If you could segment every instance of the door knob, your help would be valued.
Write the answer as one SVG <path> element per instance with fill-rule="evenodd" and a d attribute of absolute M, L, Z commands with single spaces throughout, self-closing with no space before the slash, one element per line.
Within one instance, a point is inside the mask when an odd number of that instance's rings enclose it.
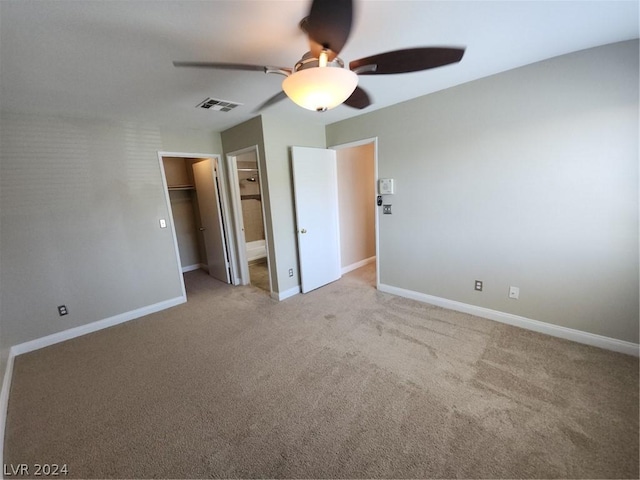
<path fill-rule="evenodd" d="M 204 227 L 200 227 L 199 229 L 200 231 L 204 231 L 207 229 Z"/>
<path fill-rule="evenodd" d="M 300 233 L 304 234 L 308 232 L 307 231 L 306 229 L 302 229 Z"/>

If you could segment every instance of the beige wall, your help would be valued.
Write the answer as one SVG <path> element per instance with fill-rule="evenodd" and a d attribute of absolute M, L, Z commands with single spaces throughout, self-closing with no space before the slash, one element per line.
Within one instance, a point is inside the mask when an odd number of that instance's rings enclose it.
<path fill-rule="evenodd" d="M 638 41 L 631 41 L 574 53 L 486 78 L 328 126 L 327 139 L 329 146 L 378 136 L 378 176 L 396 179 L 392 215 L 380 215 L 379 259 L 380 281 L 384 284 L 627 341 L 638 343 L 639 294 L 638 243 Z M 506 296 L 511 285 L 520 287 L 520 300 L 511 300 Z M 474 279 L 484 280 L 484 292 L 473 291 Z"/>
<path fill-rule="evenodd" d="M 221 136 L 220 132 L 205 132 L 201 130 L 189 129 L 175 129 L 161 128 L 160 133 L 165 151 L 184 153 L 215 154 L 220 154 L 223 150 Z"/>
<path fill-rule="evenodd" d="M 185 186 L 194 186 L 194 179 L 192 167 L 193 162 L 183 157 L 179 157 L 163 156 L 163 164 L 166 180 L 168 187 Z"/>
<path fill-rule="evenodd" d="M 178 190 L 169 192 L 173 219 L 179 251 L 181 267 L 185 267 L 202 264 L 206 264 L 206 254 L 201 257 L 199 241 L 200 233 L 199 229 L 200 223 L 195 214 L 195 206 L 197 199 L 195 190 Z"/>
<path fill-rule="evenodd" d="M 340 223 L 341 264 L 344 268 L 375 256 L 375 178 L 374 143 L 353 147 L 336 149 L 337 161 L 338 192 Z"/>
<path fill-rule="evenodd" d="M 247 243 L 265 239 L 262 217 L 262 208 L 261 201 L 256 199 L 241 199 L 243 220 L 245 227 L 245 240 Z"/>
<path fill-rule="evenodd" d="M 60 117 L 3 114 L 0 125 L 0 259 L 0 312 L 2 361 L 6 361 L 6 354 L 10 346 L 121 314 L 178 297 L 182 295 L 171 230 L 159 228 L 159 219 L 168 217 L 157 151 L 219 152 L 219 135 L 204 131 L 179 131 L 161 130 L 152 126 Z M 69 315 L 58 317 L 57 305 L 67 304 Z"/>

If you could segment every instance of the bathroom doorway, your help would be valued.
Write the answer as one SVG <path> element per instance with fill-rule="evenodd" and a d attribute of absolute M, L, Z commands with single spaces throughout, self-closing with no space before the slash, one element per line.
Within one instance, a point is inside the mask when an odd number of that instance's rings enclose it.
<path fill-rule="evenodd" d="M 265 233 L 264 207 L 262 199 L 262 179 L 260 170 L 257 145 L 227 155 L 232 207 L 235 226 L 235 232 L 237 255 L 239 265 L 237 270 L 241 276 L 239 284 L 251 284 L 270 293 L 271 289 L 267 237 Z"/>

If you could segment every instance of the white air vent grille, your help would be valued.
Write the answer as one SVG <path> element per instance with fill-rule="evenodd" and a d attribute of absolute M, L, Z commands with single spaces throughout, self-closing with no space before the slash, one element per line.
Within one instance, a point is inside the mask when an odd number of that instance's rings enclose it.
<path fill-rule="evenodd" d="M 217 111 L 228 112 L 239 106 L 244 104 L 218 99 L 208 98 L 198 104 L 196 108 L 200 108 Z"/>

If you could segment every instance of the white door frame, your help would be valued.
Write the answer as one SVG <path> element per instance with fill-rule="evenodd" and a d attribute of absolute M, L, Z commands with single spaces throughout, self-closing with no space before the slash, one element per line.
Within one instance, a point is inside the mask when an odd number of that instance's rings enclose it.
<path fill-rule="evenodd" d="M 228 195 L 224 179 L 227 177 L 223 163 L 219 154 L 194 153 L 162 151 L 157 152 L 165 201 L 170 220 L 173 241 L 178 275 L 183 294 L 186 299 L 186 291 L 182 269 L 175 225 L 163 161 L 163 157 L 177 157 L 202 160 L 210 159 L 216 162 L 219 173 L 220 181 L 218 186 L 222 207 L 223 223 L 227 238 L 225 238 L 230 259 L 231 273 L 232 280 L 236 276 L 234 270 L 234 259 L 232 250 L 229 246 L 230 238 L 228 238 L 231 231 Z"/>
<path fill-rule="evenodd" d="M 265 232 L 265 246 L 267 258 L 267 265 L 269 273 L 269 291 L 273 292 L 271 281 L 271 267 L 269 257 L 270 246 L 268 239 L 268 225 L 266 219 L 265 210 L 264 195 L 265 189 L 264 176 L 261 168 L 260 155 L 258 145 L 254 145 L 234 151 L 226 155 L 230 194 L 230 204 L 235 226 L 233 238 L 231 244 L 236 254 L 234 258 L 237 275 L 236 279 L 238 284 L 246 285 L 250 283 L 250 276 L 246 251 L 246 242 L 244 234 L 244 221 L 241 202 L 241 197 L 237 167 L 237 156 L 251 152 L 255 153 L 258 172 L 258 180 L 260 188 L 262 217 L 263 225 Z"/>
<path fill-rule="evenodd" d="M 377 192 L 378 170 L 378 136 L 364 139 L 328 147 L 328 148 L 336 150 L 361 146 L 370 144 L 374 144 L 374 191 Z M 375 236 L 376 258 L 376 288 L 379 289 L 380 283 L 380 264 L 379 241 L 379 208 L 375 208 Z M 375 202 L 375 198 L 371 200 Z"/>

